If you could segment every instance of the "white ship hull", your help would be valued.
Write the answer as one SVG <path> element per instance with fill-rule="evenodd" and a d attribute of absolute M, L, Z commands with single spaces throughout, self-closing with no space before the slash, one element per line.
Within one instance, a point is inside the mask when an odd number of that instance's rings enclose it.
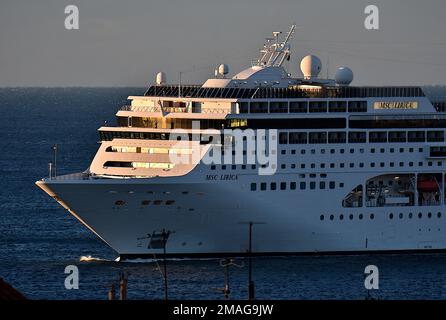
<path fill-rule="evenodd" d="M 236 181 L 206 181 L 206 173 L 195 173 L 183 177 L 142 179 L 57 180 L 38 182 L 39 186 L 51 194 L 55 193 L 62 204 L 123 257 L 151 256 L 161 251 L 148 248 L 149 239 L 144 239 L 148 234 L 165 229 L 172 232 L 166 246 L 168 254 L 178 256 L 193 256 L 244 255 L 248 247 L 248 221 L 261 222 L 253 227 L 253 251 L 257 254 L 279 254 L 424 250 L 446 249 L 446 224 L 444 216 L 444 206 L 402 207 L 375 207 L 345 208 L 340 203 L 346 192 L 375 174 L 347 173 L 332 173 L 329 179 L 347 181 L 344 189 L 307 191 L 294 190 L 255 192 L 250 191 L 250 182 L 254 179 L 292 181 L 297 175 L 277 174 L 271 177 L 238 174 Z M 116 198 L 125 201 L 125 205 L 121 207 L 115 205 Z M 154 200 L 162 200 L 162 205 L 153 205 Z M 141 202 L 151 200 L 151 205 L 143 206 Z M 174 200 L 173 205 L 164 205 L 169 200 Z M 388 219 L 391 212 L 395 218 Z M 335 215 L 331 221 L 329 215 Z M 420 212 L 423 218 L 417 217 Z M 440 211 L 441 217 L 436 216 Z"/>

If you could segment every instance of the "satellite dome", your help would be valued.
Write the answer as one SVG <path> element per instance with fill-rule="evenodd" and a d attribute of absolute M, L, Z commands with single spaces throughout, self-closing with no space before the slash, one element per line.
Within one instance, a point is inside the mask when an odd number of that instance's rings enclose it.
<path fill-rule="evenodd" d="M 229 70 L 229 68 L 227 64 L 221 64 L 218 68 L 218 73 L 222 76 L 224 76 L 228 74 Z"/>
<path fill-rule="evenodd" d="M 156 84 L 159 85 L 165 84 L 166 80 L 166 76 L 164 72 L 159 72 L 156 76 Z"/>
<path fill-rule="evenodd" d="M 335 75 L 335 78 L 336 84 L 343 86 L 349 85 L 353 80 L 354 76 L 352 71 L 350 68 L 346 67 L 339 67 Z"/>
<path fill-rule="evenodd" d="M 306 55 L 302 60 L 300 64 L 300 66 L 303 76 L 304 74 L 304 79 L 308 79 L 317 78 L 321 70 L 322 66 L 321 60 L 316 56 L 312 55 Z"/>

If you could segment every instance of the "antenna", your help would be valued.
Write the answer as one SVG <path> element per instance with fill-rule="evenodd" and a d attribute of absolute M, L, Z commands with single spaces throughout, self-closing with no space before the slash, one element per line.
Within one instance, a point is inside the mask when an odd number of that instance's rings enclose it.
<path fill-rule="evenodd" d="M 280 67 L 283 63 L 283 62 L 289 58 L 291 50 L 290 41 L 295 31 L 296 26 L 294 23 L 290 28 L 286 35 L 284 40 L 281 43 L 279 40 L 280 34 L 283 32 L 277 31 L 273 31 L 273 38 L 266 38 L 266 42 L 261 50 L 260 49 L 261 56 L 258 60 L 256 65 L 258 66 L 267 67 L 271 66 L 276 67 Z"/>

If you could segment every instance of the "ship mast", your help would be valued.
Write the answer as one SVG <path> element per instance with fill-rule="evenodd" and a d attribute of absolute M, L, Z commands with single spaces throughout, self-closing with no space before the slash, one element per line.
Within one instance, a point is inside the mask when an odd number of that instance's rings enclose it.
<path fill-rule="evenodd" d="M 277 31 L 273 32 L 273 38 L 266 38 L 266 42 L 261 50 L 261 57 L 257 61 L 255 65 L 265 67 L 280 67 L 286 59 L 289 59 L 291 50 L 290 41 L 294 33 L 296 26 L 297 25 L 293 24 L 285 37 L 284 41 L 279 43 L 279 37 L 282 32 Z"/>

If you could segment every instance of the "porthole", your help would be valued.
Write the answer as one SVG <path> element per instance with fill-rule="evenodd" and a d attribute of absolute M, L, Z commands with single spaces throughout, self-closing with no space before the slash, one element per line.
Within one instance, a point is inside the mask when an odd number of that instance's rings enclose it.
<path fill-rule="evenodd" d="M 352 220 L 353 220 L 354 217 L 353 214 L 350 214 L 349 219 Z"/>
<path fill-rule="evenodd" d="M 389 219 L 391 219 L 392 221 L 393 217 L 393 213 L 390 213 L 389 215 Z"/>
<path fill-rule="evenodd" d="M 334 215 L 330 215 L 330 220 L 334 220 Z"/>
<path fill-rule="evenodd" d="M 345 217 L 341 214 L 339 218 L 341 220 L 345 219 L 343 218 Z"/>
<path fill-rule="evenodd" d="M 419 219 L 423 218 L 422 217 L 422 213 L 419 213 L 418 216 Z"/>
<path fill-rule="evenodd" d="M 441 212 L 438 212 L 437 215 L 438 218 L 441 218 L 442 215 Z"/>
<path fill-rule="evenodd" d="M 430 211 L 428 214 L 428 218 L 432 218 L 432 213 Z"/>
<path fill-rule="evenodd" d="M 321 215 L 320 218 L 321 221 L 325 220 L 324 219 L 324 215 Z"/>
<path fill-rule="evenodd" d="M 370 219 L 373 220 L 375 216 L 373 215 L 375 214 L 370 214 Z"/>
<path fill-rule="evenodd" d="M 363 218 L 363 214 L 359 214 L 359 219 L 362 220 Z"/>
<path fill-rule="evenodd" d="M 408 217 L 409 215 L 409 219 L 412 219 L 413 217 L 413 213 L 409 213 Z"/>
<path fill-rule="evenodd" d="M 403 213 L 400 213 L 399 216 L 400 219 L 403 219 Z"/>

